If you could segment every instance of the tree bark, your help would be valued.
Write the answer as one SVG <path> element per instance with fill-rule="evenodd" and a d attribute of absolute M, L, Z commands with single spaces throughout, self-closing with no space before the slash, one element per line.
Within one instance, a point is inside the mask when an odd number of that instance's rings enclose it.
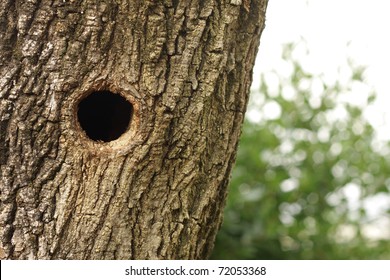
<path fill-rule="evenodd" d="M 253 65 L 264 23 L 267 0 L 193 1 L 89 0 L 22 1 L 0 0 L 0 200 L 0 259 L 200 259 L 209 257 L 220 224 L 231 169 L 234 162 L 238 140 L 248 97 Z M 101 141 L 91 139 L 79 119 L 80 102 L 93 93 L 104 91 L 119 95 L 132 105 L 131 120 L 125 132 L 117 139 Z"/>

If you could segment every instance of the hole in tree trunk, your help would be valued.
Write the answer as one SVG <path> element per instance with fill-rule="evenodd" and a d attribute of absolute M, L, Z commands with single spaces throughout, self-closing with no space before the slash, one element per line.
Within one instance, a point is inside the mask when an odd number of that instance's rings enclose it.
<path fill-rule="evenodd" d="M 109 142 L 118 139 L 121 135 L 127 131 L 133 112 L 133 106 L 127 99 L 118 94 L 113 93 L 109 91 L 95 91 L 81 100 L 78 106 L 77 114 L 80 125 L 90 139 L 97 141 Z"/>

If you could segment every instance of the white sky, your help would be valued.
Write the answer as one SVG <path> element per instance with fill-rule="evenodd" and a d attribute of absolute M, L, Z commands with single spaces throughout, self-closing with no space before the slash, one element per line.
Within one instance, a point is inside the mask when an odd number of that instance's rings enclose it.
<path fill-rule="evenodd" d="M 376 107 L 366 111 L 366 116 L 377 129 L 380 139 L 390 139 L 390 110 L 388 106 L 390 102 L 390 72 L 388 68 L 390 64 L 390 37 L 387 32 L 390 27 L 390 2 L 383 0 L 283 0 L 269 0 L 266 23 L 266 27 L 262 35 L 259 53 L 255 67 L 253 89 L 257 88 L 259 84 L 258 78 L 261 72 L 266 73 L 272 69 L 282 69 L 281 51 L 283 44 L 298 41 L 302 38 L 306 41 L 311 56 L 305 62 L 313 73 L 324 73 L 333 79 L 337 79 L 337 67 L 345 65 L 348 57 L 353 59 L 357 65 L 364 65 L 368 67 L 365 77 L 367 82 L 377 93 Z M 359 99 L 359 96 L 365 93 L 353 92 L 353 99 Z"/>
<path fill-rule="evenodd" d="M 367 118 L 377 130 L 379 139 L 390 140 L 390 69 L 390 36 L 388 32 L 390 25 L 390 1 L 379 0 L 269 0 L 266 22 L 266 27 L 263 33 L 254 72 L 254 79 L 252 87 L 255 91 L 259 86 L 259 74 L 276 70 L 279 74 L 283 74 L 283 62 L 281 54 L 283 44 L 305 40 L 310 53 L 309 57 L 302 60 L 303 66 L 308 67 L 311 73 L 323 73 L 332 80 L 340 79 L 337 69 L 341 66 L 346 66 L 347 58 L 351 58 L 357 65 L 367 65 L 366 82 L 377 94 L 377 100 L 373 107 L 364 112 Z M 368 235 L 375 237 L 390 237 L 390 219 L 381 219 L 371 228 L 367 227 Z M 370 210 L 377 211 L 383 203 L 388 208 L 390 197 L 382 196 L 373 198 L 372 205 L 365 205 Z M 349 98 L 353 101 L 366 94 L 358 89 Z M 352 199 L 353 195 L 347 194 Z"/>

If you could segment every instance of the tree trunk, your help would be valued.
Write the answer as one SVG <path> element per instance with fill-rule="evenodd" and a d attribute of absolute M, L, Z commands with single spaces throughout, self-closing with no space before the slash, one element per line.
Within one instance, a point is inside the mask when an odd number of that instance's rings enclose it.
<path fill-rule="evenodd" d="M 252 69 L 264 23 L 267 0 L 193 1 L 65 0 L 0 0 L 0 164 L 1 168 L 0 259 L 194 259 L 207 258 L 212 249 L 215 236 L 220 224 L 231 169 L 233 164 L 249 91 Z"/>

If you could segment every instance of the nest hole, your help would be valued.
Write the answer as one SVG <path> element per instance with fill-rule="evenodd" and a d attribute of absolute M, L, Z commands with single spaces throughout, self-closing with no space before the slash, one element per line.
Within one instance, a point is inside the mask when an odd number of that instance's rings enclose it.
<path fill-rule="evenodd" d="M 133 112 L 133 106 L 127 99 L 120 95 L 109 91 L 94 91 L 79 102 L 77 110 L 77 115 L 80 126 L 85 132 L 88 137 L 94 141 L 98 141 L 109 142 L 117 139 L 128 130 L 131 120 Z"/>

